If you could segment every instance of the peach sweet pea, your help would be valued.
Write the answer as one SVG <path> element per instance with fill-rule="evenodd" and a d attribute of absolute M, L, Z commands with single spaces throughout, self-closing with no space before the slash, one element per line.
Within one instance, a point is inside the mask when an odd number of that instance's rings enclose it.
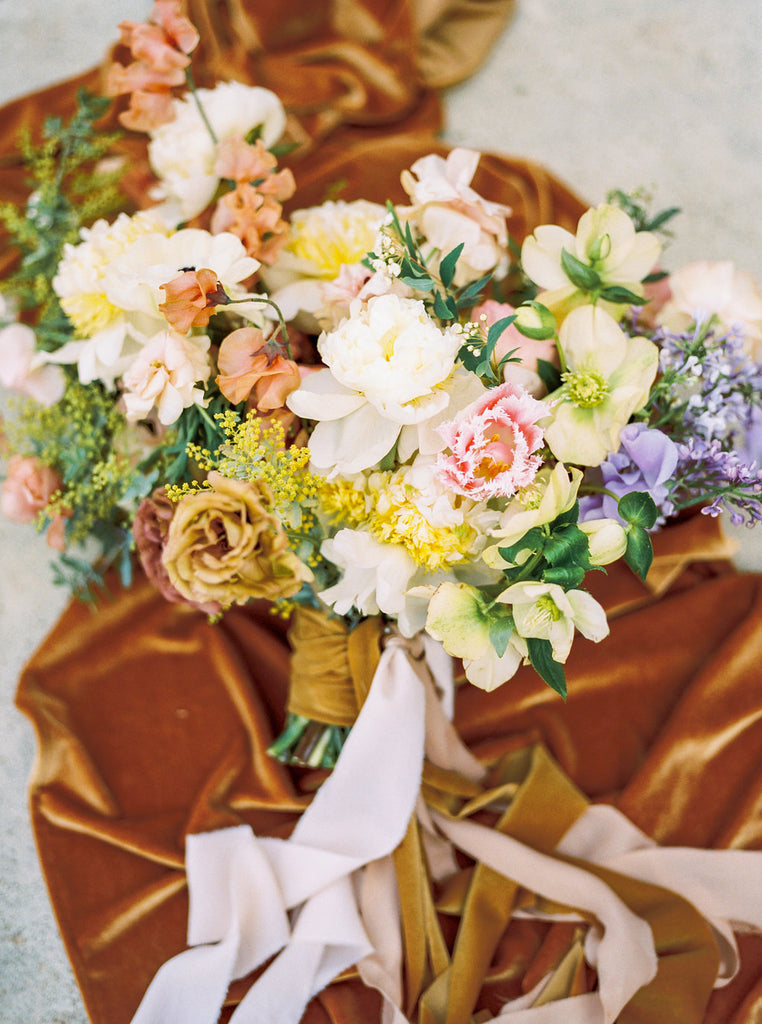
<path fill-rule="evenodd" d="M 138 131 L 150 131 L 173 118 L 170 89 L 185 82 L 185 70 L 191 61 L 189 55 L 199 43 L 199 34 L 190 21 L 182 14 L 180 0 L 155 0 L 150 24 L 127 21 L 120 23 L 121 43 L 129 49 L 134 60 L 126 66 L 114 62 L 109 69 L 106 84 L 106 94 L 112 96 L 131 94 L 129 109 L 120 115 L 120 121 L 127 128 Z"/>
<path fill-rule="evenodd" d="M 507 383 L 492 389 L 461 412 L 457 419 L 437 428 L 452 453 L 440 452 L 437 461 L 437 475 L 444 485 L 474 500 L 485 500 L 498 497 L 510 497 L 518 490 L 531 484 L 542 464 L 542 457 L 535 454 L 543 443 L 543 431 L 536 422 L 549 414 L 548 406 L 534 398 L 523 389 Z"/>
<path fill-rule="evenodd" d="M 525 389 L 536 398 L 541 396 L 547 391 L 538 374 L 538 360 L 543 360 L 558 365 L 558 356 L 553 339 L 541 340 L 530 339 L 521 334 L 514 325 L 510 325 L 499 338 L 494 351 L 494 358 L 496 362 L 511 351 L 520 362 L 507 362 L 503 370 L 503 380 Z M 487 329 L 498 321 L 515 313 L 514 307 L 507 303 L 501 303 L 494 300 L 487 300 L 472 310 L 471 319 L 476 322 L 482 321 Z"/>
<path fill-rule="evenodd" d="M 279 354 L 272 354 L 261 330 L 252 326 L 235 330 L 223 340 L 218 353 L 218 366 L 220 373 L 216 379 L 217 385 L 224 396 L 234 404 L 246 400 L 253 391 L 254 405 L 260 411 L 269 411 L 284 407 L 287 396 L 297 389 L 301 381 L 299 369 L 295 363 Z"/>
<path fill-rule="evenodd" d="M 166 301 L 158 306 L 172 328 L 181 333 L 186 333 L 193 326 L 206 326 L 219 305 L 227 305 L 230 301 L 215 272 L 209 269 L 184 271 L 170 281 L 160 286 L 166 295 Z"/>

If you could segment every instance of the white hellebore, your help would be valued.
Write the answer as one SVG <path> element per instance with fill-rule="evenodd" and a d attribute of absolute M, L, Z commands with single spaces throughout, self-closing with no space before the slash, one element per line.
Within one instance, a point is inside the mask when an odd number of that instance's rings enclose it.
<path fill-rule="evenodd" d="M 287 400 L 288 407 L 302 418 L 318 421 L 309 441 L 313 466 L 331 476 L 338 474 L 350 475 L 374 466 L 393 448 L 405 426 L 421 424 L 445 410 L 451 399 L 447 388 L 462 339 L 456 328 L 441 330 L 428 316 L 422 302 L 389 294 L 371 298 L 365 305 L 358 299 L 351 304 L 350 315 L 334 331 L 321 335 L 317 347 L 327 368 L 307 376 Z"/>
<path fill-rule="evenodd" d="M 152 198 L 165 200 L 157 210 L 168 225 L 175 226 L 196 216 L 212 202 L 219 183 L 214 167 L 217 159 L 217 149 L 191 95 L 173 101 L 174 119 L 151 131 L 148 151 L 150 166 L 161 182 L 152 192 Z M 286 123 L 285 111 L 277 95 L 264 88 L 233 81 L 219 83 L 214 89 L 198 89 L 198 97 L 219 142 L 234 136 L 246 137 L 253 129 L 259 128 L 264 147 L 270 148 L 282 134 Z"/>
<path fill-rule="evenodd" d="M 604 609 L 589 593 L 579 590 L 564 591 L 558 584 L 528 581 L 513 584 L 499 596 L 498 601 L 511 607 L 517 633 L 524 638 L 544 639 L 550 642 L 554 660 L 563 664 L 570 653 L 575 627 L 588 639 L 598 643 L 608 635 L 609 628 Z"/>
<path fill-rule="evenodd" d="M 513 676 L 529 652 L 525 640 L 514 631 L 511 635 L 502 655 L 498 655 L 491 638 L 491 620 L 480 590 L 465 583 L 446 581 L 437 586 L 430 600 L 425 627 L 428 634 L 442 643 L 445 651 L 453 657 L 462 658 L 466 676 L 473 684 L 489 692 L 493 690 Z"/>
<path fill-rule="evenodd" d="M 593 306 L 581 306 L 571 312 L 560 327 L 559 345 L 565 364 L 561 387 L 546 398 L 553 408 L 548 424 L 544 423 L 546 443 L 558 460 L 596 467 L 612 452 L 618 450 L 620 432 L 632 415 L 645 405 L 658 368 L 659 354 L 657 346 L 645 337 L 628 338 L 608 312 Z"/>
<path fill-rule="evenodd" d="M 563 250 L 597 273 L 603 287 L 617 285 L 636 291 L 640 282 L 653 270 L 662 248 L 658 238 L 650 232 L 637 232 L 629 216 L 620 208 L 607 204 L 602 204 L 584 213 L 578 224 L 576 236 L 558 225 L 541 225 L 523 242 L 521 260 L 525 273 L 544 290 L 537 298 L 557 315 L 562 316 L 589 298 L 568 277 L 562 263 Z"/>

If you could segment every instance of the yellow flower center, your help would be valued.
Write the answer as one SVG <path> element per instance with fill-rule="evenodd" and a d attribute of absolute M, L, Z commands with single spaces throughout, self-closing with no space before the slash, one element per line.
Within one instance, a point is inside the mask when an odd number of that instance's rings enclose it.
<path fill-rule="evenodd" d="M 608 393 L 608 385 L 603 376 L 595 371 L 585 371 L 580 373 L 567 372 L 562 375 L 562 379 L 565 386 L 565 391 L 572 403 L 580 407 L 587 408 L 595 407 L 603 402 Z"/>

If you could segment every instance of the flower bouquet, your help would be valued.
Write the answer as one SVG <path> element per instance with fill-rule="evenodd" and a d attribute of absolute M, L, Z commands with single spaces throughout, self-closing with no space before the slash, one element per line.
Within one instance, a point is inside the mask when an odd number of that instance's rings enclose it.
<path fill-rule="evenodd" d="M 657 952 L 637 917 L 591 890 L 574 900 L 578 869 L 528 855 L 506 833 L 517 781 L 535 778 L 520 757 L 487 768 L 463 745 L 451 723 L 455 680 L 491 692 L 528 664 L 563 699 L 566 664 L 577 632 L 597 644 L 609 634 L 606 612 L 587 586 L 620 559 L 643 580 L 652 562 L 652 534 L 691 508 L 752 523 L 761 517 L 762 474 L 740 449 L 753 442 L 761 391 L 762 298 L 749 278 L 727 265 L 695 264 L 670 275 L 660 269 L 660 237 L 676 210 L 651 215 L 641 197 L 616 192 L 582 216 L 576 230 L 542 224 L 520 244 L 507 233 L 508 208 L 473 190 L 479 155 L 464 149 L 422 157 L 401 174 L 405 202 L 330 199 L 298 209 L 298 180 L 285 162 L 295 141 L 277 95 L 234 81 L 199 90 L 189 70 L 199 35 L 174 0 L 156 0 L 150 22 L 120 26 L 130 63 L 112 65 L 107 91 L 130 99 L 119 119 L 129 131 L 146 132 L 153 183 L 139 209 L 126 196 L 146 194 L 108 154 L 114 137 L 98 127 L 107 101 L 84 94 L 71 122 L 49 121 L 42 142 L 22 141 L 35 186 L 24 209 L 0 209 L 22 258 L 4 284 L 1 383 L 25 396 L 4 426 L 9 468 L 0 500 L 5 515 L 36 523 L 59 553 L 57 576 L 82 596 L 92 596 L 112 566 L 129 586 L 136 561 L 165 598 L 218 620 L 232 607 L 263 599 L 291 623 L 292 675 L 287 717 L 269 752 L 286 765 L 334 770 L 287 840 L 258 840 L 245 828 L 189 836 L 190 942 L 203 957 L 178 957 L 159 973 L 134 1021 L 159 1021 L 167 999 L 178 999 L 184 1021 L 215 1021 L 228 983 L 273 959 L 236 1012 L 245 1021 L 278 1006 L 278 1020 L 298 1020 L 311 997 L 351 967 L 384 997 L 387 1020 L 468 1020 L 502 930 L 479 944 L 476 902 L 495 898 L 485 872 L 503 876 L 509 858 L 515 886 L 540 894 L 518 908 L 527 917 L 595 916 L 608 938 L 597 951 L 576 931 L 568 951 L 523 995 L 488 1019 L 557 1020 L 530 1014 L 555 999 L 562 1015 L 582 992 L 597 1019 L 612 1020 L 655 977 Z M 654 845 L 619 817 L 588 815 L 567 795 L 551 846 L 579 859 L 602 826 L 632 857 L 646 851 L 645 883 L 665 882 Z M 464 944 L 452 956 L 436 912 L 458 907 Z M 629 970 L 615 978 L 617 927 L 634 950 Z M 476 863 L 469 898 L 454 849 Z M 257 923 L 246 917 L 247 885 L 262 898 Z M 730 918 L 735 894 L 724 891 L 713 919 Z M 667 874 L 675 890 L 691 859 Z"/>

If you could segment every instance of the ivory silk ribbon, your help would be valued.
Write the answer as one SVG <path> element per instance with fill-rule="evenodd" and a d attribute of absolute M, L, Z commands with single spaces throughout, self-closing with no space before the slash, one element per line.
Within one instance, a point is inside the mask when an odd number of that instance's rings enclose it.
<path fill-rule="evenodd" d="M 574 932 L 572 944 L 533 988 L 489 1018 L 496 1024 L 604 1024 L 668 1020 L 699 1024 L 711 985 L 726 983 L 738 967 L 731 921 L 762 930 L 762 903 L 748 898 L 762 887 L 762 853 L 660 848 L 611 807 L 588 806 L 541 749 L 517 752 L 497 786 L 484 790 L 485 770 L 459 741 L 434 692 L 448 689 L 448 663 L 431 644 L 391 637 L 383 651 L 366 700 L 334 770 L 286 840 L 256 837 L 248 825 L 188 836 L 186 857 L 190 900 L 189 949 L 167 962 L 158 972 L 133 1019 L 133 1024 L 216 1024 L 229 983 L 271 960 L 232 1015 L 232 1024 L 297 1024 L 311 997 L 355 964 L 362 979 L 385 997 L 384 1024 L 406 1023 L 402 935 L 422 932 L 435 978 L 421 998 L 419 1020 L 444 1024 L 454 1018 L 450 1007 L 457 1002 L 458 943 L 452 961 L 436 919 L 436 910 L 426 884 L 459 874 L 456 860 L 443 854 L 443 839 L 476 861 L 461 908 L 464 923 L 480 892 L 482 925 L 489 931 L 489 872 L 510 882 L 493 912 L 589 925 L 585 942 Z M 496 828 L 471 820 L 475 811 L 508 804 Z M 584 955 L 597 972 L 598 991 L 580 991 Z M 400 866 L 407 849 L 431 873 L 422 880 Z M 414 900 L 423 901 L 419 926 L 405 928 L 405 916 Z M 557 797 L 557 835 L 539 793 Z M 522 785 L 510 781 L 518 764 L 530 769 Z M 664 1016 L 658 1000 L 662 997 L 679 1001 Z M 432 808 L 419 798 L 419 791 L 431 793 Z M 469 1021 L 473 1006 L 466 1005 L 461 1019 Z M 509 832 L 535 837 L 526 843 Z"/>

